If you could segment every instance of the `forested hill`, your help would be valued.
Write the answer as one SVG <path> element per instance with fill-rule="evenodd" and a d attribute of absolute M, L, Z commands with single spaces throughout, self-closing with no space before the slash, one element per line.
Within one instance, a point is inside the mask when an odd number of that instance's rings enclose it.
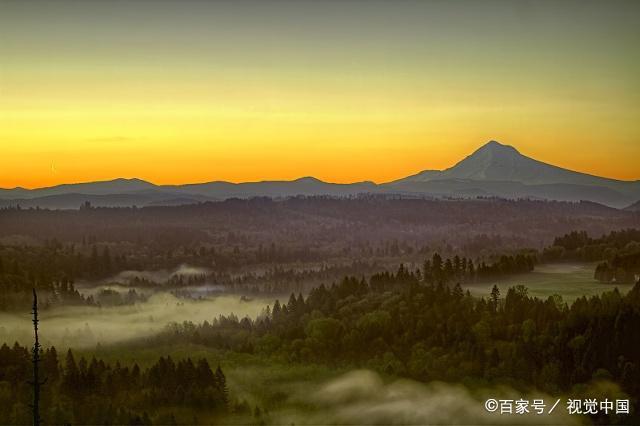
<path fill-rule="evenodd" d="M 236 199 L 185 206 L 134 208 L 89 208 L 72 211 L 55 211 L 32 209 L 0 209 L 0 239 L 23 241 L 54 239 L 64 242 L 90 240 L 101 242 L 121 242 L 150 246 L 162 251 L 194 243 L 221 244 L 256 247 L 260 245 L 299 246 L 312 242 L 315 249 L 323 248 L 340 251 L 348 247 L 355 248 L 393 240 L 415 246 L 446 240 L 453 246 L 473 245 L 486 249 L 484 242 L 474 240 L 484 236 L 499 237 L 501 241 L 492 241 L 491 246 L 499 245 L 498 250 L 510 246 L 541 248 L 551 243 L 554 237 L 580 228 L 595 236 L 617 229 L 640 226 L 639 213 L 622 211 L 587 202 L 575 203 L 522 200 L 512 201 L 497 199 L 451 200 L 402 199 L 372 196 L 349 199 L 322 197 L 299 197 L 276 201 L 265 198 L 244 200 Z"/>

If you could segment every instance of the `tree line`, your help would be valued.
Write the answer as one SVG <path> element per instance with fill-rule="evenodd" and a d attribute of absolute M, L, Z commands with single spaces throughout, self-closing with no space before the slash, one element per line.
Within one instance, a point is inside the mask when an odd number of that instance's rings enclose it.
<path fill-rule="evenodd" d="M 188 358 L 175 361 L 170 357 L 162 357 L 148 368 L 143 370 L 136 364 L 130 367 L 120 365 L 119 361 L 112 365 L 94 357 L 90 361 L 82 357 L 78 361 L 70 349 L 61 363 L 54 346 L 41 351 L 41 379 L 46 379 L 45 385 L 41 387 L 40 412 L 45 424 L 125 424 L 140 425 L 185 423 L 196 424 L 199 420 L 192 413 L 201 413 L 210 417 L 223 414 L 235 406 L 231 404 L 225 376 L 221 368 L 212 369 L 206 359 L 192 360 Z M 31 424 L 31 414 L 29 406 L 31 399 L 31 363 L 29 349 L 16 343 L 11 347 L 4 343 L 0 348 L 0 424 Z M 186 419 L 185 412 L 191 413 Z"/>
<path fill-rule="evenodd" d="M 537 256 L 535 252 L 521 253 L 514 255 L 503 255 L 496 258 L 493 262 L 478 261 L 476 266 L 473 260 L 456 255 L 452 258 L 443 259 L 438 253 L 434 253 L 431 259 L 425 260 L 422 270 L 422 280 L 429 283 L 448 282 L 469 282 L 484 281 L 514 274 L 532 272 L 537 261 Z"/>
<path fill-rule="evenodd" d="M 629 229 L 610 232 L 597 238 L 589 237 L 586 231 L 574 231 L 555 239 L 553 245 L 544 250 L 542 254 L 542 259 L 548 261 L 576 261 L 599 262 L 594 272 L 594 277 L 601 282 L 635 283 L 640 275 L 640 229 Z"/>
<path fill-rule="evenodd" d="M 185 259 L 180 252 L 187 250 L 216 250 L 218 261 L 238 266 L 252 261 L 267 262 L 326 261 L 344 256 L 351 249 L 350 259 L 362 259 L 372 252 L 377 255 L 406 257 L 426 245 L 433 246 L 445 241 L 458 251 L 475 250 L 464 254 L 475 256 L 486 255 L 488 251 L 505 252 L 516 247 L 541 247 L 556 236 L 577 229 L 584 229 L 593 235 L 630 226 L 638 226 L 638 213 L 615 210 L 592 203 L 574 203 L 521 200 L 478 199 L 474 200 L 438 200 L 374 197 L 359 197 L 351 199 L 338 199 L 327 197 L 294 197 L 286 200 L 256 199 L 236 199 L 192 205 L 136 208 L 95 208 L 80 210 L 34 210 L 0 209 L 0 238 L 19 236 L 40 241 L 57 239 L 67 244 L 94 243 L 121 246 L 152 257 L 168 253 Z M 492 245 L 485 244 L 477 238 L 492 240 Z M 242 256 L 233 256 L 236 247 Z"/>
<path fill-rule="evenodd" d="M 36 288 L 41 295 L 43 310 L 52 305 L 120 305 L 141 302 L 145 299 L 134 291 L 124 295 L 116 294 L 112 291 L 104 291 L 94 296 L 83 297 L 73 284 L 78 279 L 92 280 L 112 276 L 124 269 L 141 267 L 139 258 L 136 263 L 123 254 L 112 254 L 106 246 L 100 250 L 97 245 L 91 243 L 82 249 L 72 245 L 64 246 L 56 241 L 50 241 L 44 246 L 0 246 L 0 310 L 24 310 L 30 305 L 32 288 Z M 230 291 L 250 294 L 257 293 L 285 294 L 290 291 L 305 291 L 321 282 L 351 273 L 368 274 L 379 272 L 389 267 L 384 263 L 361 261 L 353 261 L 346 264 L 326 264 L 310 269 L 285 268 L 279 265 L 275 265 L 261 273 L 246 272 L 242 274 L 233 274 L 224 268 L 217 268 L 209 272 L 196 275 L 172 275 L 166 282 L 158 283 L 143 277 L 135 277 L 122 284 L 137 287 L 166 287 L 178 289 L 183 286 L 192 286 L 207 283 L 220 283 Z M 515 255 L 502 255 L 491 261 L 455 256 L 444 259 L 437 253 L 424 263 L 421 272 L 427 280 L 450 282 L 471 282 L 482 281 L 512 274 L 530 272 L 536 263 L 535 251 L 530 251 Z M 203 256 L 212 254 L 205 250 Z"/>

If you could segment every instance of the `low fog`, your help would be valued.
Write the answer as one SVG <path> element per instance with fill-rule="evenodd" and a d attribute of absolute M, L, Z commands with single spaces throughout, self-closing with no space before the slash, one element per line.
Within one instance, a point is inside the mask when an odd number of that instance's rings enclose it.
<path fill-rule="evenodd" d="M 100 281 L 99 283 L 121 283 L 125 284 L 136 278 L 147 280 L 159 284 L 165 283 L 173 277 L 181 276 L 188 277 L 205 275 L 211 272 L 211 270 L 207 268 L 192 266 L 185 264 L 183 264 L 174 269 L 142 270 L 124 270 L 109 278 Z M 94 286 L 98 283 L 85 281 L 83 282 L 78 282 L 79 286 L 86 287 Z"/>
<path fill-rule="evenodd" d="M 108 307 L 77 306 L 69 307 L 54 307 L 40 312 L 40 341 L 45 347 L 51 345 L 62 347 L 91 347 L 100 344 L 115 343 L 156 334 L 171 322 L 191 321 L 197 323 L 233 313 L 240 318 L 247 316 L 255 319 L 268 304 L 273 305 L 273 300 L 265 299 L 241 300 L 240 296 L 223 295 L 201 300 L 179 299 L 168 293 L 164 292 L 151 295 L 146 302 L 126 306 Z M 31 345 L 33 335 L 30 312 L 20 314 L 1 312 L 0 317 L 0 342 L 10 343 L 17 341 L 24 345 Z"/>
<path fill-rule="evenodd" d="M 268 423 L 281 424 L 332 424 L 336 425 L 369 424 L 401 424 L 406 425 L 429 424 L 455 424 L 459 425 L 482 424 L 561 424 L 565 425 L 580 424 L 579 417 L 567 415 L 563 401 L 558 405 L 552 414 L 504 415 L 497 413 L 488 413 L 484 408 L 484 401 L 488 398 L 516 400 L 522 398 L 526 400 L 543 399 L 551 407 L 557 398 L 542 394 L 524 395 L 508 388 L 487 389 L 473 393 L 463 386 L 436 382 L 425 384 L 403 379 L 385 383 L 379 375 L 367 370 L 355 370 L 327 382 L 314 390 L 308 389 L 291 397 L 287 404 L 288 408 L 272 412 Z"/>

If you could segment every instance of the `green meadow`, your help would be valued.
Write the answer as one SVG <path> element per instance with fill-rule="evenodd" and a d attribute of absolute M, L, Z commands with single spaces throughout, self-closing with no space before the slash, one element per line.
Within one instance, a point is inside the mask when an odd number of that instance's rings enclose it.
<path fill-rule="evenodd" d="M 608 284 L 597 281 L 594 277 L 595 263 L 558 263 L 537 265 L 533 272 L 515 275 L 479 284 L 469 284 L 462 286 L 477 297 L 486 297 L 490 292 L 493 285 L 497 285 L 502 295 L 506 295 L 508 288 L 519 285 L 527 287 L 529 295 L 543 299 L 556 295 L 560 295 L 564 301 L 570 303 L 579 297 L 597 295 L 617 287 L 621 293 L 625 294 L 632 288 L 633 284 Z"/>

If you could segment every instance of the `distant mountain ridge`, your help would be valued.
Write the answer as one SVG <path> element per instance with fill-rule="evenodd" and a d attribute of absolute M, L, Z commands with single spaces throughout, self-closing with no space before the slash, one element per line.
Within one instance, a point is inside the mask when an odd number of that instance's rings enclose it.
<path fill-rule="evenodd" d="M 512 198 L 535 198 L 564 201 L 574 201 L 587 200 L 619 208 L 625 207 L 640 198 L 640 181 L 624 181 L 600 177 L 573 171 L 545 163 L 525 156 L 512 146 L 502 144 L 496 141 L 490 141 L 470 155 L 450 168 L 440 171 L 427 170 L 405 178 L 391 182 L 386 185 L 399 191 L 459 196 L 467 196 L 471 194 Z"/>
<path fill-rule="evenodd" d="M 517 182 L 530 185 L 559 183 L 585 185 L 603 185 L 617 188 L 621 185 L 632 186 L 640 181 L 631 182 L 599 177 L 558 167 L 524 156 L 515 148 L 492 140 L 452 167 L 442 171 L 424 171 L 415 175 L 399 180 L 400 181 L 427 181 L 437 179 L 456 179 L 482 181 L 502 181 Z"/>
<path fill-rule="evenodd" d="M 368 193 L 439 197 L 478 197 L 527 198 L 566 201 L 590 201 L 617 208 L 630 207 L 640 199 L 640 181 L 623 181 L 595 176 L 558 167 L 522 155 L 516 148 L 494 141 L 490 141 L 450 168 L 443 170 L 426 170 L 414 175 L 388 183 L 378 184 L 368 181 L 346 184 L 328 183 L 312 177 L 306 177 L 290 181 L 268 181 L 237 183 L 218 181 L 179 185 L 157 185 L 137 178 L 61 185 L 30 190 L 22 188 L 0 189 L 0 206 L 12 206 L 54 208 L 77 208 L 86 200 L 97 206 L 131 206 L 188 204 L 206 201 L 263 196 L 276 198 L 303 195 L 351 196 Z"/>

